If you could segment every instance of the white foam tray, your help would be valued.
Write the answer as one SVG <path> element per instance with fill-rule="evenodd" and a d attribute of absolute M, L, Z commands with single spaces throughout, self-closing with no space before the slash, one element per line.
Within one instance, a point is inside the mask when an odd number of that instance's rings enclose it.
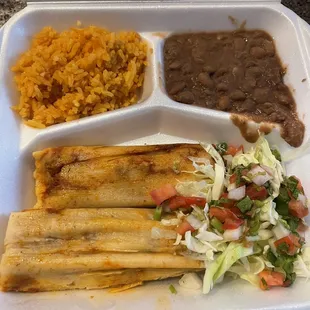
<path fill-rule="evenodd" d="M 233 30 L 234 28 L 228 18 L 229 14 L 241 21 L 246 19 L 248 28 L 257 28 L 265 30 L 273 36 L 279 54 L 284 64 L 289 67 L 284 81 L 292 88 L 298 111 L 306 126 L 305 142 L 309 139 L 310 112 L 310 26 L 277 1 L 229 1 L 209 3 L 197 0 L 190 3 L 185 1 L 137 3 L 132 2 L 120 3 L 113 1 L 102 4 L 98 3 L 32 4 L 12 18 L 5 26 L 0 56 L 0 195 L 1 199 L 0 214 L 0 255 L 2 250 L 5 231 L 10 212 L 32 207 L 35 200 L 32 174 L 34 167 L 31 152 L 45 147 L 66 145 L 123 144 L 153 144 L 192 141 L 227 141 L 231 143 L 244 143 L 238 129 L 232 125 L 229 114 L 174 102 L 167 97 L 162 82 L 162 39 L 155 33 L 164 32 Z M 16 115 L 10 110 L 10 106 L 16 103 L 18 96 L 10 68 L 20 54 L 29 47 L 30 38 L 43 27 L 49 25 L 61 31 L 76 24 L 77 19 L 85 26 L 92 24 L 113 30 L 132 29 L 138 31 L 148 42 L 154 53 L 149 55 L 150 65 L 147 70 L 143 94 L 139 103 L 134 106 L 72 122 L 53 126 L 43 130 L 38 130 L 24 126 Z M 0 310 L 31 309 L 35 310 L 122 309 L 167 309 L 265 309 L 310 309 L 310 285 L 299 279 L 293 288 L 279 289 L 263 292 L 242 281 L 226 282 L 218 286 L 207 296 L 203 296 L 198 292 L 183 291 L 176 285 L 179 294 L 171 295 L 167 286 L 175 281 L 151 283 L 127 292 L 112 295 L 104 291 L 82 291 L 28 294 L 0 293 Z M 287 165 L 288 173 L 294 173 L 302 179 L 306 192 L 310 196 L 310 176 L 306 168 L 310 163 L 310 154 Z M 267 137 L 283 150 L 289 149 L 276 131 Z"/>

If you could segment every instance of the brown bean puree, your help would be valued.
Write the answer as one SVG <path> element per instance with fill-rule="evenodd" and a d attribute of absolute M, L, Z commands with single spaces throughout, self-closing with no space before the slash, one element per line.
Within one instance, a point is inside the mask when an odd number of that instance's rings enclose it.
<path fill-rule="evenodd" d="M 291 146 L 298 147 L 302 143 L 305 129 L 303 124 L 298 118 L 296 111 L 296 105 L 289 89 L 283 82 L 285 71 L 276 52 L 273 40 L 269 34 L 260 30 L 238 30 L 231 32 L 175 34 L 167 38 L 164 45 L 164 60 L 165 86 L 169 97 L 176 101 L 187 104 L 191 104 L 207 108 L 245 115 L 257 122 L 266 122 L 277 123 L 282 126 L 282 136 Z"/>

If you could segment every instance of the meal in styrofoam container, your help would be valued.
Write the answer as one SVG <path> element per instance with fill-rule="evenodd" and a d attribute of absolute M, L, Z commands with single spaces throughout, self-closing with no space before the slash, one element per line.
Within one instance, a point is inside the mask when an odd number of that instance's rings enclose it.
<path fill-rule="evenodd" d="M 282 128 L 282 136 L 290 145 L 297 147 L 301 145 L 304 137 L 305 127 L 298 117 L 296 110 L 296 105 L 290 90 L 283 82 L 283 78 L 286 72 L 277 54 L 273 39 L 269 34 L 261 30 L 253 30 L 237 29 L 236 31 L 226 32 L 174 34 L 167 38 L 164 45 L 164 60 L 165 82 L 167 93 L 173 100 L 187 104 L 245 115 L 258 122 L 266 122 L 280 124 Z"/>
<path fill-rule="evenodd" d="M 296 176 L 286 176 L 279 151 L 271 147 L 262 135 L 255 145 L 248 150 L 225 143 L 192 145 L 184 144 L 176 145 L 120 147 L 66 147 L 35 152 L 37 185 L 36 192 L 39 203 L 37 208 L 11 214 L 5 240 L 5 251 L 1 263 L 1 286 L 4 291 L 25 291 L 29 292 L 72 289 L 91 289 L 117 286 L 121 289 L 137 286 L 147 281 L 184 275 L 179 282 L 181 286 L 191 289 L 201 289 L 205 295 L 226 276 L 243 279 L 264 290 L 277 286 L 290 287 L 297 277 L 310 277 L 310 248 L 305 245 L 308 227 L 303 218 L 309 214 L 307 199 L 301 183 Z M 151 205 L 156 209 L 133 208 Z M 64 205 L 61 201 L 61 192 L 67 201 Z"/>
<path fill-rule="evenodd" d="M 130 31 L 115 33 L 99 27 L 90 26 L 85 28 L 74 28 L 59 33 L 51 27 L 45 27 L 33 38 L 30 48 L 22 54 L 12 68 L 15 75 L 16 85 L 20 94 L 19 102 L 15 102 L 13 108 L 27 125 L 38 128 L 43 128 L 51 125 L 70 121 L 136 104 L 144 82 L 144 73 L 147 62 L 147 44 L 137 32 Z"/>

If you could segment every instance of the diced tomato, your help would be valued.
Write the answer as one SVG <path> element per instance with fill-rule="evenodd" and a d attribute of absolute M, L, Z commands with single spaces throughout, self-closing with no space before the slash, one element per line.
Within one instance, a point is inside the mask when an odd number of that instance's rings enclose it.
<path fill-rule="evenodd" d="M 189 221 L 184 220 L 176 229 L 177 233 L 181 235 L 183 235 L 188 231 L 194 232 L 196 230 L 187 222 Z"/>
<path fill-rule="evenodd" d="M 156 205 L 159 205 L 164 201 L 168 199 L 177 195 L 177 192 L 174 186 L 170 184 L 167 184 L 158 189 L 156 189 L 150 192 L 150 194 L 152 198 Z"/>
<path fill-rule="evenodd" d="M 244 221 L 243 220 L 238 218 L 231 210 L 227 209 L 223 209 L 215 207 L 211 207 L 209 211 L 210 218 L 211 217 L 215 217 L 220 221 L 223 223 L 223 229 L 233 229 L 237 228 L 242 225 Z"/>
<path fill-rule="evenodd" d="M 228 193 L 227 192 L 223 192 L 220 197 L 221 198 L 228 199 Z"/>
<path fill-rule="evenodd" d="M 209 212 L 210 218 L 215 217 L 220 221 L 223 223 L 228 216 L 229 218 L 230 213 L 232 213 L 232 212 L 226 209 L 219 208 L 215 207 L 210 207 Z M 234 216 L 234 213 L 233 215 L 230 216 Z"/>
<path fill-rule="evenodd" d="M 299 220 L 298 226 L 297 228 L 297 232 L 302 233 L 308 230 L 309 226 L 305 224 L 302 220 Z"/>
<path fill-rule="evenodd" d="M 266 188 L 262 186 L 258 186 L 254 184 L 250 184 L 246 189 L 246 195 L 252 200 L 264 200 L 268 197 L 268 193 Z"/>
<path fill-rule="evenodd" d="M 221 197 L 220 198 L 220 199 L 224 199 L 228 201 L 226 202 L 221 202 L 219 205 L 222 207 L 226 208 L 230 208 L 234 206 L 236 202 L 232 200 L 228 199 L 228 193 L 222 193 Z"/>
<path fill-rule="evenodd" d="M 249 170 L 250 169 L 243 169 L 241 172 L 242 176 L 246 176 L 248 174 Z"/>
<path fill-rule="evenodd" d="M 231 176 L 229 180 L 230 184 L 231 184 L 235 183 L 237 179 L 237 176 L 238 175 L 235 174 L 231 175 Z"/>
<path fill-rule="evenodd" d="M 189 205 L 196 205 L 202 207 L 204 207 L 206 203 L 206 199 L 201 197 L 185 197 L 186 203 Z"/>
<path fill-rule="evenodd" d="M 292 201 L 293 199 L 294 201 L 294 198 L 291 191 L 288 189 L 287 190 L 288 195 Z"/>
<path fill-rule="evenodd" d="M 286 244 L 288 248 L 287 250 L 287 254 L 290 255 L 295 255 L 298 250 L 301 246 L 299 237 L 293 234 L 291 234 L 278 240 L 274 242 L 275 246 L 278 247 L 282 244 Z"/>
<path fill-rule="evenodd" d="M 235 215 L 239 217 L 243 216 L 243 214 L 239 208 L 235 206 L 234 206 L 227 208 L 235 214 Z"/>
<path fill-rule="evenodd" d="M 262 290 L 266 290 L 270 288 L 271 287 L 279 286 L 283 286 L 285 278 L 284 274 L 274 271 L 264 270 L 258 274 L 260 278 L 260 287 Z"/>
<path fill-rule="evenodd" d="M 297 201 L 294 199 L 292 199 L 289 203 L 288 205 L 289 209 L 289 213 L 294 216 L 300 218 L 302 218 L 308 215 L 309 213 L 309 212 L 308 208 L 304 207 L 303 203 L 301 201 Z"/>
<path fill-rule="evenodd" d="M 221 203 L 219 204 L 221 208 L 222 207 L 228 209 L 234 213 L 234 214 L 238 216 L 242 216 L 242 211 L 241 213 L 240 209 L 235 206 L 236 205 L 236 201 L 230 200 L 228 198 L 228 193 L 222 193 L 221 197 L 219 198 L 227 199 L 228 201 L 224 203 Z"/>
<path fill-rule="evenodd" d="M 167 204 L 170 210 L 175 210 L 179 208 L 187 208 L 187 204 L 185 198 L 186 197 L 180 196 L 175 196 L 170 199 Z"/>
<path fill-rule="evenodd" d="M 304 192 L 304 190 L 300 180 L 298 178 L 297 190 L 302 191 L 300 192 Z"/>
<path fill-rule="evenodd" d="M 206 199 L 205 198 L 197 197 L 191 197 L 175 196 L 170 199 L 168 203 L 170 210 L 175 210 L 179 208 L 190 208 L 192 204 L 193 205 L 196 205 L 202 207 L 204 207 L 206 203 Z"/>
<path fill-rule="evenodd" d="M 226 155 L 230 155 L 234 156 L 240 151 L 244 152 L 244 149 L 242 145 L 238 147 L 237 147 L 233 145 L 229 145 L 227 151 L 226 150 Z"/>
<path fill-rule="evenodd" d="M 303 187 L 301 183 L 300 179 L 295 176 L 292 176 L 294 179 L 298 181 L 297 188 L 297 190 L 301 191 L 303 193 L 304 192 Z"/>
<path fill-rule="evenodd" d="M 235 229 L 242 225 L 244 221 L 243 220 L 238 218 L 236 219 L 227 218 L 226 220 L 225 218 L 225 221 L 223 225 L 223 229 L 225 230 L 230 229 Z"/>

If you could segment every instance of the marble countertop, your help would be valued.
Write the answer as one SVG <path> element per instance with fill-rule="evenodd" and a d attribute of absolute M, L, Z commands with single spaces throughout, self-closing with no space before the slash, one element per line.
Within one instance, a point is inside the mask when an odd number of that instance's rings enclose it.
<path fill-rule="evenodd" d="M 26 0 L 0 0 L 0 27 L 15 13 L 17 12 L 26 6 Z M 305 20 L 309 23 L 310 23 L 310 0 L 283 0 L 282 3 L 287 6 L 294 11 Z"/>

